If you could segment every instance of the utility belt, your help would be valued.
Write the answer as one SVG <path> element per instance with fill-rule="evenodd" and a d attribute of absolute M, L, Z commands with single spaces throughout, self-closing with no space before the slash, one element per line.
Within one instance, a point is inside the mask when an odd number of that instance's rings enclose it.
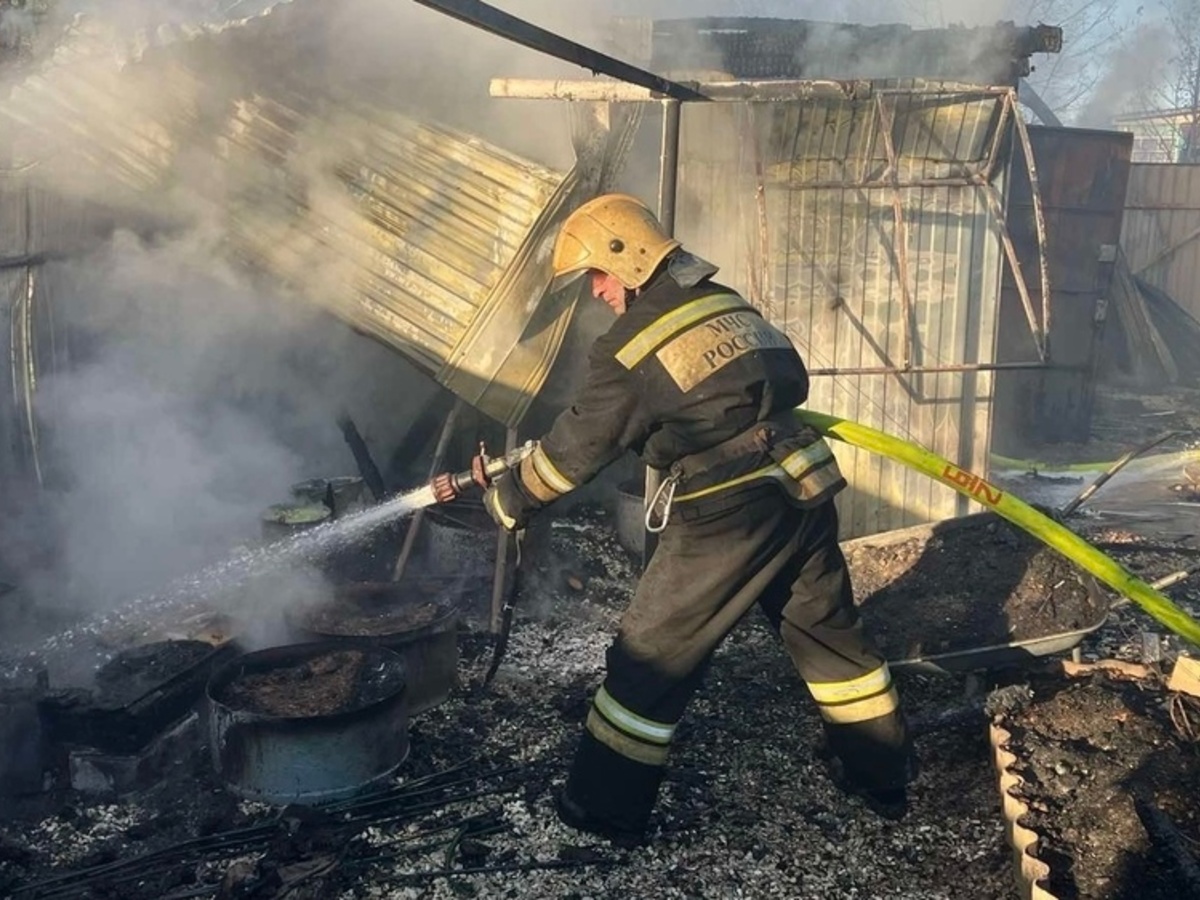
<path fill-rule="evenodd" d="M 648 531 L 658 533 L 665 529 L 675 503 L 691 504 L 712 498 L 734 488 L 772 480 L 778 483 L 791 500 L 802 508 L 812 508 L 830 499 L 846 485 L 831 449 L 817 430 L 799 421 L 789 410 L 763 421 L 711 448 L 680 459 L 671 466 L 646 510 L 645 524 Z M 712 484 L 693 489 L 688 486 L 690 482 L 720 467 L 747 461 L 756 456 L 763 462 L 749 470 Z"/>

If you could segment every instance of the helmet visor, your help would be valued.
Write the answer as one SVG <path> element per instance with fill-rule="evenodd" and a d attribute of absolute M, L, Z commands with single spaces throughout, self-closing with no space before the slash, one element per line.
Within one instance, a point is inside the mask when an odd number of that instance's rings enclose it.
<path fill-rule="evenodd" d="M 547 289 L 549 293 L 556 293 L 565 289 L 573 285 L 585 276 L 589 270 L 586 268 L 579 268 L 553 276 Z"/>

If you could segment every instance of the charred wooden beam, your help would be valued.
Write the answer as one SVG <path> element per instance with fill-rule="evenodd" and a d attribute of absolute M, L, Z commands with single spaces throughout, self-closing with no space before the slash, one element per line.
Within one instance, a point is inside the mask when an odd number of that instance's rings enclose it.
<path fill-rule="evenodd" d="M 365 484 L 377 502 L 382 501 L 387 493 L 383 479 L 366 443 L 350 415 L 343 415 L 337 420 L 344 439 L 352 453 Z"/>

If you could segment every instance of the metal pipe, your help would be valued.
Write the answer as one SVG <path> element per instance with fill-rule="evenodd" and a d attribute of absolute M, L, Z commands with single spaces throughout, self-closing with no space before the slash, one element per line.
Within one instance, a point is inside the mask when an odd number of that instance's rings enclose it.
<path fill-rule="evenodd" d="M 602 74 L 641 86 L 677 100 L 707 100 L 705 96 L 692 89 L 562 37 L 478 0 L 414 0 L 416 2 L 471 25 L 529 48 Z"/>
<path fill-rule="evenodd" d="M 681 125 L 681 114 L 682 104 L 677 100 L 668 100 L 662 102 L 663 118 L 660 148 L 660 174 L 658 192 L 658 217 L 666 233 L 673 236 L 675 232 L 675 224 Z"/>
<path fill-rule="evenodd" d="M 742 101 L 761 102 L 803 99 L 823 96 L 851 100 L 893 95 L 989 98 L 1011 93 L 1009 86 L 973 86 L 947 90 L 943 88 L 884 88 L 867 81 L 808 80 L 801 79 L 700 81 L 686 85 L 698 94 L 694 97 L 679 97 L 674 99 L 721 102 Z M 660 101 L 666 92 L 648 88 L 628 78 L 622 81 L 512 78 L 499 77 L 489 81 L 489 95 L 496 98 L 538 100 L 561 100 L 587 102 L 641 102 Z"/>
<path fill-rule="evenodd" d="M 882 366 L 876 367 L 833 367 L 812 369 L 808 370 L 809 377 L 851 375 L 875 375 L 938 374 L 993 371 L 1045 370 L 1066 371 L 1083 371 L 1087 367 L 1080 365 L 1054 365 L 1038 362 L 1014 362 L 1012 363 L 977 363 L 949 364 L 937 366 L 920 366 L 907 368 Z"/>
<path fill-rule="evenodd" d="M 1043 124 L 1052 127 L 1063 127 L 1063 123 L 1045 101 L 1029 83 L 1027 79 L 1022 79 L 1019 86 L 1018 99 L 1039 117 Z"/>
<path fill-rule="evenodd" d="M 663 116 L 660 147 L 660 162 L 658 196 L 658 218 L 666 233 L 671 236 L 675 236 L 675 227 L 681 131 L 681 102 L 669 100 L 662 103 Z M 662 476 L 659 470 L 646 466 L 644 478 L 644 510 L 648 509 L 659 489 Z M 648 565 L 657 545 L 657 535 L 646 531 L 643 548 L 643 566 Z"/>

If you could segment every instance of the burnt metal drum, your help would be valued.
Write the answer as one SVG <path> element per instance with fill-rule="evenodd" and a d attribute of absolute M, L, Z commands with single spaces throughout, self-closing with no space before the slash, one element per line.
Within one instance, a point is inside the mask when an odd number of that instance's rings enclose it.
<path fill-rule="evenodd" d="M 388 648 L 323 642 L 272 648 L 242 655 L 215 673 L 207 686 L 210 750 L 215 771 L 229 790 L 242 797 L 277 804 L 313 804 L 347 798 L 384 784 L 407 758 L 409 747 L 407 700 L 403 660 Z"/>
<path fill-rule="evenodd" d="M 443 703 L 456 685 L 459 654 L 457 634 L 459 615 L 448 599 L 452 589 L 443 579 L 414 578 L 398 582 L 361 582 L 341 586 L 330 602 L 302 609 L 285 611 L 285 618 L 296 638 L 301 640 L 334 641 L 385 647 L 397 653 L 404 662 L 409 716 L 414 715 Z"/>
<path fill-rule="evenodd" d="M 96 672 L 93 689 L 66 689 L 47 693 L 39 702 L 40 717 L 50 743 L 89 746 L 106 752 L 124 754 L 138 752 L 169 726 L 185 717 L 203 699 L 205 687 L 215 669 L 237 654 L 237 650 L 231 642 L 218 646 L 199 640 L 163 640 L 136 646 L 122 651 Z"/>

